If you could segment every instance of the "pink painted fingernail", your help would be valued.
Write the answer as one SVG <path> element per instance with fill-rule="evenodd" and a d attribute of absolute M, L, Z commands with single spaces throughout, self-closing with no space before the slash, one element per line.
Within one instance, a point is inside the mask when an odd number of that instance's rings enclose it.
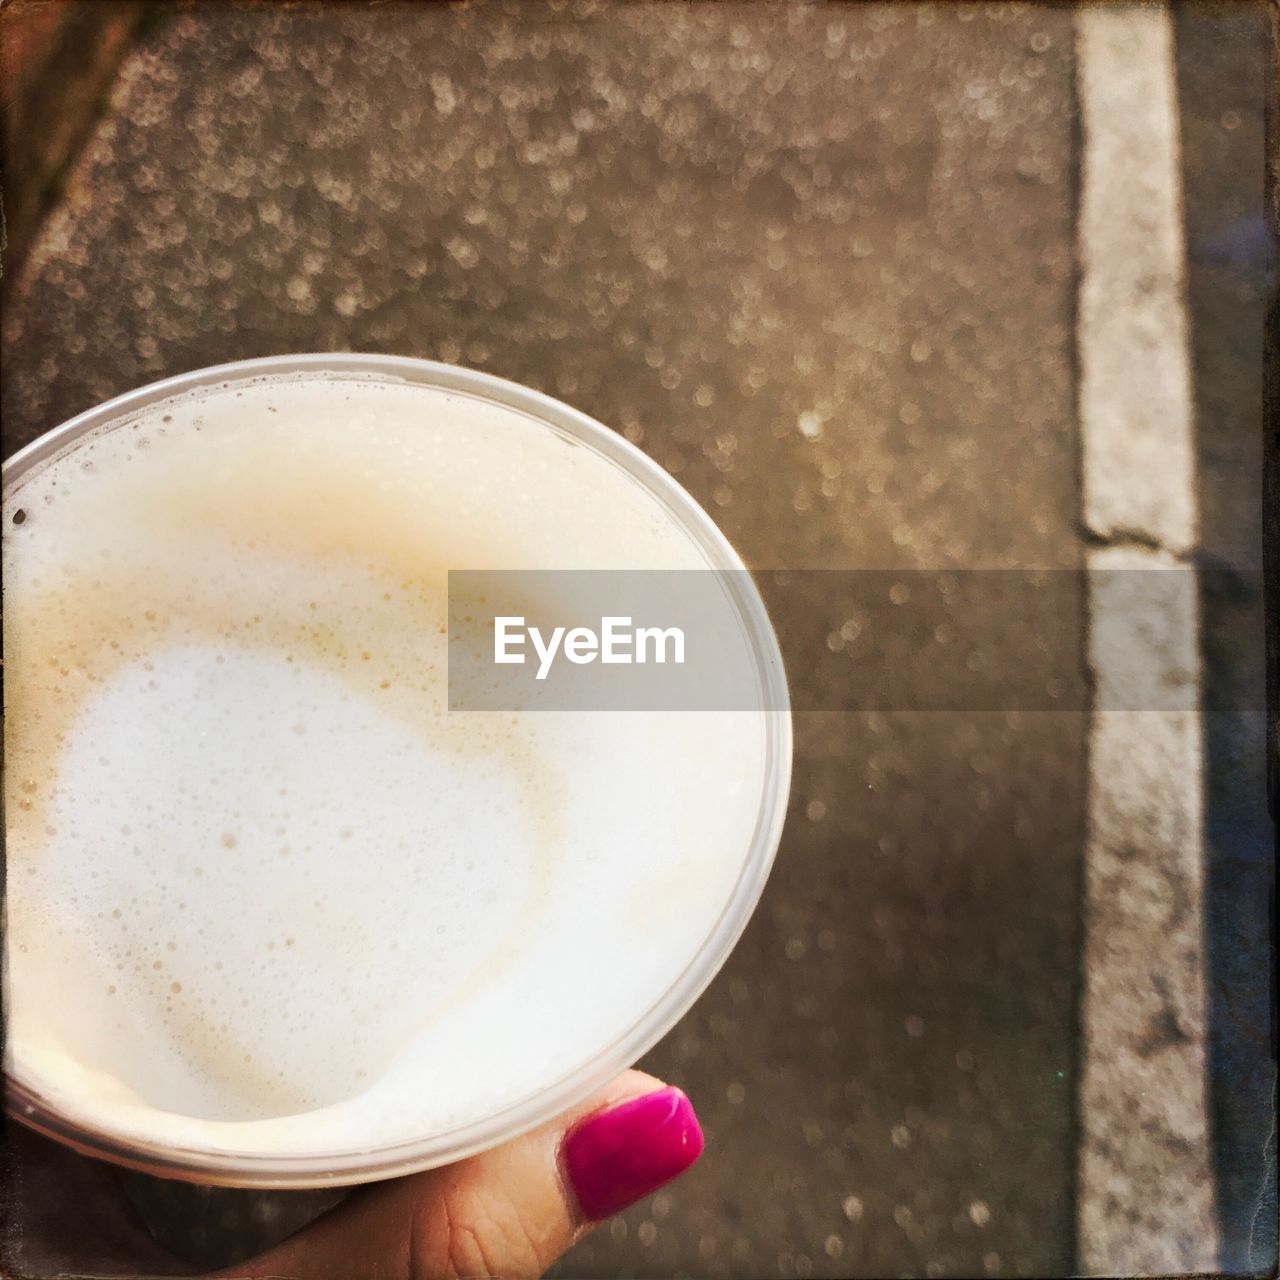
<path fill-rule="evenodd" d="M 564 1141 L 561 1153 L 562 1164 L 585 1218 L 598 1221 L 624 1209 L 681 1174 L 697 1160 L 704 1147 L 703 1135 L 689 1099 L 678 1088 L 668 1087 L 622 1103 L 587 1118 L 572 1129 Z"/>

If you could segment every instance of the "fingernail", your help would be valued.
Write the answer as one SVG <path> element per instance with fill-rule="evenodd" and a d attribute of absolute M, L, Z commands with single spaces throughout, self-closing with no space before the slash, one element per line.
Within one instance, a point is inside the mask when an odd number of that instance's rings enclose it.
<path fill-rule="evenodd" d="M 561 1153 L 563 1167 L 585 1217 L 598 1222 L 648 1195 L 689 1168 L 701 1155 L 705 1140 L 690 1101 L 678 1088 L 668 1087 L 625 1102 L 582 1120 L 565 1138 Z"/>

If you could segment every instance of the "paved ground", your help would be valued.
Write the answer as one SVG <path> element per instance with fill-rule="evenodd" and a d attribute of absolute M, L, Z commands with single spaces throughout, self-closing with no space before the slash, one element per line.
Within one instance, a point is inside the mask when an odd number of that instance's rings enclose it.
<path fill-rule="evenodd" d="M 1206 664 L 1206 826 L 1210 1041 L 1210 1106 L 1222 1246 L 1220 1265 L 1225 1271 L 1273 1270 L 1276 1254 L 1273 968 L 1271 907 L 1275 885 L 1275 835 L 1264 804 L 1265 746 L 1260 502 L 1262 369 L 1259 352 L 1269 289 L 1275 297 L 1275 257 L 1267 238 L 1262 103 L 1275 88 L 1266 15 L 1251 6 L 1235 5 L 1220 13 L 1190 5 L 1178 11 L 1178 75 L 1182 112 L 1192 352 L 1196 400 L 1201 550 L 1209 571 L 1200 576 Z"/>
<path fill-rule="evenodd" d="M 1074 389 L 1076 130 L 1072 13 L 1061 7 L 629 7 L 606 14 L 580 3 L 553 8 L 200 10 L 176 17 L 127 62 L 115 103 L 11 295 L 4 336 L 5 453 L 83 407 L 166 373 L 277 350 L 389 350 L 472 364 L 548 390 L 626 432 L 702 500 L 753 566 L 826 568 L 1078 567 L 1083 557 Z M 713 988 L 645 1064 L 689 1090 L 708 1129 L 709 1155 L 686 1180 L 597 1233 L 559 1265 L 559 1276 L 1054 1275 L 1075 1264 L 1076 1034 L 1087 725 L 1082 712 L 886 712 L 800 715 L 791 817 L 772 882 L 745 938 Z M 862 661 L 890 669 L 917 663 L 916 638 L 875 628 Z M 985 637 L 996 669 L 1017 669 L 1028 639 L 1014 624 Z M 1053 639 L 1076 646 L 1085 626 L 1079 586 L 1063 592 Z M 799 703 L 825 705 L 804 654 L 788 654 Z M 1067 672 L 1064 705 L 1085 705 L 1083 663 Z"/>

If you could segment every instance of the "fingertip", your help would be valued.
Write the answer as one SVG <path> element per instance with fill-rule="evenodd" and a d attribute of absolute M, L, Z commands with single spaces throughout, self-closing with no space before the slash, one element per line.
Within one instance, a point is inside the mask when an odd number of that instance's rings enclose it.
<path fill-rule="evenodd" d="M 561 1146 L 560 1161 L 584 1219 L 594 1222 L 617 1213 L 681 1175 L 696 1162 L 705 1148 L 705 1138 L 690 1099 L 674 1086 L 659 1086 L 590 1114 L 570 1128 Z"/>

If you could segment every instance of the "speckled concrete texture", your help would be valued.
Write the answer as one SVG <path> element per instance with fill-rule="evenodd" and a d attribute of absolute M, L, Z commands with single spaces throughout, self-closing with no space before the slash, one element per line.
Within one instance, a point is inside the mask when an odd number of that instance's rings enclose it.
<path fill-rule="evenodd" d="M 1070 567 L 1080 564 L 1078 456 L 1073 404 L 1073 68 L 1070 12 L 1029 6 L 482 6 L 184 10 L 128 60 L 114 103 L 13 291 L 5 329 L 5 452 L 102 398 L 166 374 L 237 357 L 310 349 L 367 349 L 430 356 L 490 370 L 554 393 L 624 432 L 692 490 L 754 567 Z M 1085 726 L 1082 713 L 880 713 L 800 716 L 791 822 L 763 903 L 727 969 L 645 1065 L 689 1090 L 708 1131 L 708 1154 L 688 1178 L 600 1230 L 559 1264 L 560 1276 L 1061 1275 L 1073 1263 L 1074 1057 Z M 906 641 L 887 632 L 866 647 L 866 662 L 895 664 Z M 1083 635 L 1080 598 L 1065 600 L 1062 633 Z M 1017 665 L 1022 639 L 1012 627 L 994 660 Z M 788 654 L 793 681 L 811 680 L 803 654 Z"/>

